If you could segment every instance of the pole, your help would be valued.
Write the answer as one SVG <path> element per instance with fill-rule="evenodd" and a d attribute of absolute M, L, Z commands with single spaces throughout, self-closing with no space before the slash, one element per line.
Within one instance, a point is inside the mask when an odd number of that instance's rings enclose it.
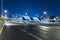
<path fill-rule="evenodd" d="M 3 17 L 3 0 L 1 0 L 1 13 Z"/>

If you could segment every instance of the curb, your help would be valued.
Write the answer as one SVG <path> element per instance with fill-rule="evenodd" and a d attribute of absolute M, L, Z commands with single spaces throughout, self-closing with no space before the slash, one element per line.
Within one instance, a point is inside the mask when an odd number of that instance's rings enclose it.
<path fill-rule="evenodd" d="M 4 26 L 4 24 L 0 30 L 0 35 L 2 33 Z"/>

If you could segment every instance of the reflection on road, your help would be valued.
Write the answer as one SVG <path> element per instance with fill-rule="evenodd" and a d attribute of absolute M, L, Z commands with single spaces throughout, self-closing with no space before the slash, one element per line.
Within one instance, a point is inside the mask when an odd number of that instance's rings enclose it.
<path fill-rule="evenodd" d="M 37 24 L 39 23 L 35 24 L 36 23 L 33 24 L 29 23 L 31 24 L 19 23 L 20 24 L 12 23 L 13 25 L 5 25 L 4 29 L 1 35 L 1 37 L 2 35 L 1 40 L 60 40 L 60 25 L 56 25 L 48 24 L 39 24 L 41 23 Z M 13 24 L 17 24 L 16 25 L 15 25 Z"/>

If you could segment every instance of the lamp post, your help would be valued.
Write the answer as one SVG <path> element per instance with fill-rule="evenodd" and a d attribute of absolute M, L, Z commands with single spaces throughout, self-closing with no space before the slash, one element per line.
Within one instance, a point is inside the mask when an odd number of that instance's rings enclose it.
<path fill-rule="evenodd" d="M 4 10 L 5 15 L 4 15 L 6 19 L 7 17 L 6 13 L 7 15 L 7 10 Z"/>
<path fill-rule="evenodd" d="M 3 18 L 3 0 L 1 0 L 1 12 Z"/>
<path fill-rule="evenodd" d="M 7 10 L 4 10 L 4 13 L 7 13 Z"/>
<path fill-rule="evenodd" d="M 47 14 L 46 10 L 45 12 L 44 10 L 44 14 Z"/>
<path fill-rule="evenodd" d="M 46 16 L 47 18 L 47 12 L 45 11 L 43 13 L 45 18 Z"/>

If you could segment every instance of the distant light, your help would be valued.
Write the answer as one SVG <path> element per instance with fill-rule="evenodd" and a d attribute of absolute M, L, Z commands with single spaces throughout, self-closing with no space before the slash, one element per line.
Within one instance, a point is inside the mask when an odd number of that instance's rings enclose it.
<path fill-rule="evenodd" d="M 58 18 L 57 16 L 56 18 Z"/>
<path fill-rule="evenodd" d="M 16 17 L 17 19 L 17 16 Z"/>
<path fill-rule="evenodd" d="M 43 17 L 42 15 L 41 18 Z"/>
<path fill-rule="evenodd" d="M 19 17 L 21 16 L 20 14 Z"/>
<path fill-rule="evenodd" d="M 27 15 L 27 11 L 25 14 Z"/>
<path fill-rule="evenodd" d="M 7 13 L 7 10 L 4 10 L 4 13 Z"/>
<path fill-rule="evenodd" d="M 7 15 L 5 15 L 6 20 L 7 19 Z"/>
<path fill-rule="evenodd" d="M 45 10 L 44 13 L 45 14 L 47 14 Z"/>
<path fill-rule="evenodd" d="M 14 15 L 11 16 L 14 17 Z"/>

